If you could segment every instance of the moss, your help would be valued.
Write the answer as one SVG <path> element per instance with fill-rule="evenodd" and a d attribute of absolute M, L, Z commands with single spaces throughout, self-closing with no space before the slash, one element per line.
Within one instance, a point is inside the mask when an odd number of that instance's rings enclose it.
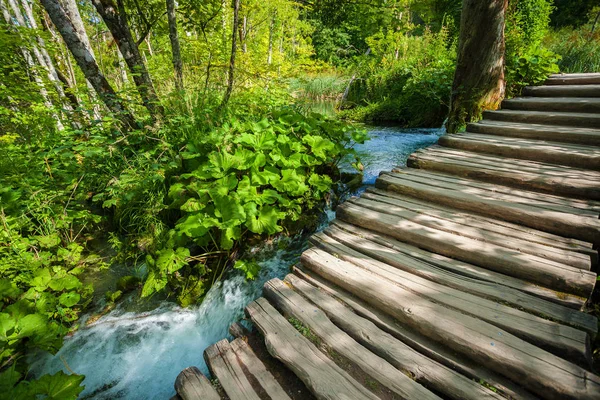
<path fill-rule="evenodd" d="M 316 335 L 306 326 L 302 322 L 292 316 L 288 321 L 292 324 L 296 330 L 318 347 L 322 346 L 320 338 Z"/>

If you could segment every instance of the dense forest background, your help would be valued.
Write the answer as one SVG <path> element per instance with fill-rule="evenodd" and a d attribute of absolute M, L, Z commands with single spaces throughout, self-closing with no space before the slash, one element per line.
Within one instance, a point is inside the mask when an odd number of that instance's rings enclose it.
<path fill-rule="evenodd" d="M 84 377 L 61 372 L 36 378 L 28 375 L 27 355 L 34 350 L 57 352 L 65 335 L 78 328 L 78 319 L 95 297 L 90 275 L 109 274 L 111 263 L 130 263 L 142 272 L 119 280 L 115 292 L 101 293 L 110 309 L 126 291 L 139 290 L 141 297 L 162 296 L 186 306 L 200 301 L 210 286 L 228 270 L 238 269 L 252 280 L 259 266 L 244 254 L 244 249 L 273 235 L 311 229 L 316 223 L 315 214 L 349 178 L 338 171 L 340 160 L 362 167 L 351 146 L 367 139 L 365 131 L 353 122 L 392 123 L 407 127 L 441 127 L 447 115 L 455 66 L 461 7 L 461 0 L 208 0 L 204 1 L 180 0 L 0 0 L 0 265 L 0 398 L 76 398 Z M 600 8 L 595 0 L 510 0 L 506 23 L 506 71 L 508 96 L 516 96 L 525 85 L 539 83 L 551 72 L 600 72 Z M 312 112 L 320 103 L 334 103 L 338 113 L 326 116 Z"/>

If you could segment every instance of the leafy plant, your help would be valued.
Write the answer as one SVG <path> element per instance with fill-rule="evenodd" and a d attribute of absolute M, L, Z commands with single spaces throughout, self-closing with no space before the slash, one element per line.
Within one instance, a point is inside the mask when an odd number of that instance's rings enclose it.
<path fill-rule="evenodd" d="M 550 74 L 559 72 L 558 63 L 561 57 L 553 52 L 542 47 L 531 50 L 524 55 L 514 57 L 510 60 L 507 60 L 506 71 L 508 84 L 507 91 L 509 96 L 519 95 L 521 91 L 525 86 L 538 84 L 546 80 Z"/>

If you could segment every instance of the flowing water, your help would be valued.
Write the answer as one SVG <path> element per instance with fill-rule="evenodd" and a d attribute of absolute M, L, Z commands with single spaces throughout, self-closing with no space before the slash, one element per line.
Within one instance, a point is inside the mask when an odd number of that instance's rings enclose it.
<path fill-rule="evenodd" d="M 202 355 L 205 348 L 228 335 L 228 326 L 243 317 L 243 309 L 252 300 L 260 296 L 263 284 L 274 277 L 283 278 L 307 246 L 307 235 L 290 238 L 283 238 L 260 249 L 255 250 L 262 268 L 259 278 L 247 283 L 241 275 L 233 273 L 211 288 L 204 301 L 199 305 L 183 309 L 170 302 L 161 302 L 148 311 L 142 311 L 135 293 L 131 295 L 114 310 L 94 323 L 80 329 L 72 336 L 65 339 L 64 345 L 55 356 L 42 355 L 32 362 L 34 371 L 38 373 L 53 373 L 60 369 L 85 375 L 83 398 L 104 399 L 167 399 L 174 394 L 173 384 L 176 377 L 183 368 L 193 365 L 198 366 L 204 373 L 209 374 Z M 442 131 L 438 129 L 402 129 L 388 127 L 369 129 L 371 140 L 355 147 L 364 165 L 364 185 L 373 184 L 380 171 L 404 165 L 408 156 L 416 150 L 435 143 Z M 325 211 L 323 217 L 323 228 L 336 215 L 331 211 Z M 149 309 L 148 303 L 144 303 L 145 310 Z"/>

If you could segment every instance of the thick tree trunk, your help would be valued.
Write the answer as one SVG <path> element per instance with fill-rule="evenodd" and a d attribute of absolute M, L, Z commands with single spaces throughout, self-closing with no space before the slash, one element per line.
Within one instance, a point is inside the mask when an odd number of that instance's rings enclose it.
<path fill-rule="evenodd" d="M 112 0 L 92 0 L 93 4 L 110 31 L 124 58 L 132 75 L 143 103 L 150 113 L 152 118 L 160 117 L 163 113 L 163 109 L 160 103 L 149 74 L 141 55 L 137 44 L 133 37 L 127 21 L 125 11 L 121 3 L 118 10 Z"/>
<path fill-rule="evenodd" d="M 463 0 L 456 72 L 455 73 L 447 129 L 450 134 L 456 132 L 464 125 L 479 118 L 484 110 L 497 108 L 504 97 L 505 90 L 504 69 L 504 61 L 505 43 L 504 38 L 505 16 L 508 0 L 492 0 L 488 1 L 474 0 Z"/>
<path fill-rule="evenodd" d="M 76 0 L 61 0 L 61 3 L 65 12 L 74 28 L 76 33 L 89 51 L 92 57 L 95 58 L 94 50 L 91 45 L 77 5 Z M 97 94 L 91 82 L 86 79 L 86 84 L 88 88 L 88 94 L 92 107 L 92 115 L 94 119 L 99 120 L 102 118 L 97 99 Z"/>
<path fill-rule="evenodd" d="M 239 22 L 239 16 L 240 0 L 234 0 L 234 13 L 233 17 L 232 38 L 232 44 L 230 60 L 228 74 L 228 84 L 225 95 L 220 106 L 220 109 L 224 108 L 227 104 L 231 95 L 233 88 L 234 81 L 235 63 L 237 47 L 237 38 Z"/>
<path fill-rule="evenodd" d="M 182 64 L 178 34 L 175 7 L 175 0 L 166 0 L 167 12 L 169 28 L 169 37 L 172 49 L 172 59 L 175 76 L 175 86 L 178 91 L 183 91 L 183 79 Z"/>
<path fill-rule="evenodd" d="M 52 21 L 58 30 L 77 63 L 86 77 L 109 110 L 127 126 L 132 127 L 136 126 L 135 120 L 133 116 L 127 109 L 120 98 L 116 94 L 100 70 L 90 48 L 81 39 L 63 7 L 57 0 L 41 0 L 42 5 L 46 10 Z"/>

